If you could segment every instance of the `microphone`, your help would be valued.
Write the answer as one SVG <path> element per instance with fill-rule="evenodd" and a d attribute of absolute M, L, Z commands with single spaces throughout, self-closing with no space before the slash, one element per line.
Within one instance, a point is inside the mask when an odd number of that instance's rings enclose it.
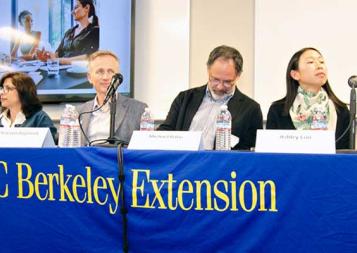
<path fill-rule="evenodd" d="M 349 149 L 355 150 L 356 142 L 355 140 L 356 136 L 356 101 L 357 95 L 356 97 L 357 79 L 357 75 L 353 75 L 348 79 L 348 83 L 351 88 L 350 95 L 349 112 L 350 116 L 350 120 L 349 124 L 343 133 L 336 139 L 336 143 L 339 141 L 349 132 Z"/>
<path fill-rule="evenodd" d="M 353 75 L 355 76 L 351 76 L 348 80 L 348 83 L 351 88 L 350 97 L 350 122 L 351 126 L 350 133 L 350 149 L 355 149 L 355 145 L 356 129 L 356 92 L 355 88 L 357 87 L 357 76 Z"/>
<path fill-rule="evenodd" d="M 348 80 L 348 83 L 351 88 L 355 87 L 356 89 L 357 87 L 357 76 L 355 75 L 351 76 Z"/>
<path fill-rule="evenodd" d="M 112 78 L 109 86 L 108 87 L 105 98 L 103 104 L 107 103 L 110 97 L 112 97 L 115 93 L 117 89 L 123 81 L 123 77 L 122 74 L 118 73 L 115 73 Z"/>

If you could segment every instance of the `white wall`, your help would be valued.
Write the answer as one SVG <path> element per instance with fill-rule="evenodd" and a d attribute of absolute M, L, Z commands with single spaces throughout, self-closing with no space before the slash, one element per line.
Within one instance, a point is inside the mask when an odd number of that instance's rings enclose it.
<path fill-rule="evenodd" d="M 134 94 L 135 98 L 147 103 L 150 107 L 155 118 L 161 119 L 165 118 L 174 97 L 181 91 L 189 88 L 189 45 L 190 23 L 190 0 L 136 0 L 135 39 L 135 65 Z"/>
<path fill-rule="evenodd" d="M 254 42 L 254 1 L 248 0 L 191 0 L 191 25 L 190 54 L 190 82 L 191 86 L 199 86 L 204 84 L 208 80 L 206 64 L 210 51 L 217 46 L 224 44 L 237 48 L 243 56 L 243 72 L 237 85 L 240 90 L 249 96 L 253 96 L 253 84 L 254 52 L 253 48 Z"/>
<path fill-rule="evenodd" d="M 285 74 L 287 65 L 291 57 L 295 52 L 304 47 L 314 47 L 320 50 L 324 57 L 329 71 L 329 81 L 337 96 L 346 102 L 349 102 L 349 94 L 350 90 L 347 81 L 350 76 L 357 73 L 357 39 L 356 26 L 357 22 L 356 18 L 357 0 L 345 0 L 341 1 L 331 0 L 316 0 L 312 1 L 302 0 L 296 0 L 292 1 L 280 0 L 269 1 L 263 0 L 256 0 L 255 21 L 255 98 L 262 106 L 263 112 L 265 116 L 272 101 L 282 98 L 285 94 L 286 90 L 285 85 Z"/>

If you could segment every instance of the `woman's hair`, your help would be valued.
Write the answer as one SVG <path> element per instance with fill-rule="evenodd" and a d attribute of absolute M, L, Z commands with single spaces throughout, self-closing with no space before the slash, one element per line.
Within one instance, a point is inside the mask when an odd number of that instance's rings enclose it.
<path fill-rule="evenodd" d="M 93 1 L 94 0 L 78 0 L 83 7 L 86 7 L 84 6 L 89 5 L 90 7 L 89 14 L 88 12 L 88 17 L 92 17 L 93 15 L 93 19 L 92 24 L 94 26 L 99 26 L 98 19 L 97 15 L 96 14 L 95 7 Z"/>
<path fill-rule="evenodd" d="M 297 91 L 299 86 L 299 82 L 296 80 L 292 78 L 291 73 L 292 70 L 298 70 L 299 66 L 299 62 L 301 55 L 305 52 L 309 50 L 313 50 L 322 55 L 317 49 L 311 47 L 307 47 L 300 50 L 295 53 L 290 60 L 287 67 L 286 76 L 286 88 L 287 92 L 285 97 L 277 102 L 278 103 L 284 103 L 284 114 L 287 115 L 289 114 L 289 111 L 297 95 Z M 328 81 L 328 79 L 325 84 L 321 87 L 327 92 L 329 99 L 331 99 L 335 106 L 336 106 L 336 110 L 339 110 L 337 106 L 341 107 L 345 107 L 347 108 L 346 104 L 339 100 L 332 90 Z"/>
<path fill-rule="evenodd" d="M 36 112 L 42 109 L 42 105 L 37 96 L 36 87 L 35 83 L 31 77 L 24 73 L 18 72 L 11 72 L 6 74 L 1 78 L 0 83 L 0 87 L 3 87 L 5 79 L 10 78 L 18 93 L 22 111 L 27 118 L 34 114 Z"/>
<path fill-rule="evenodd" d="M 29 15 L 32 16 L 32 13 L 29 11 L 25 10 L 21 12 L 18 17 L 18 21 L 22 27 L 23 25 L 24 27 L 24 23 L 25 17 Z"/>

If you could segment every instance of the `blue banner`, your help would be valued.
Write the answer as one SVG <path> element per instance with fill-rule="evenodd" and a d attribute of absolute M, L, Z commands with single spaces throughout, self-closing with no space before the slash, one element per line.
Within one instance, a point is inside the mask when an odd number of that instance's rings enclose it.
<path fill-rule="evenodd" d="M 52 149 L 0 149 L 0 252 L 120 252 L 122 235 L 121 231 L 121 218 L 117 202 L 118 182 L 116 150 L 106 149 L 65 149 L 56 148 Z"/>
<path fill-rule="evenodd" d="M 345 154 L 331 155 L 307 155 L 261 154 L 246 152 L 220 152 L 142 151 L 124 150 L 124 164 L 125 178 L 124 191 L 126 199 L 129 252 L 357 252 L 357 156 Z M 117 149 L 81 148 L 77 149 L 0 149 L 0 238 L 1 252 L 122 252 L 123 226 L 119 193 Z"/>

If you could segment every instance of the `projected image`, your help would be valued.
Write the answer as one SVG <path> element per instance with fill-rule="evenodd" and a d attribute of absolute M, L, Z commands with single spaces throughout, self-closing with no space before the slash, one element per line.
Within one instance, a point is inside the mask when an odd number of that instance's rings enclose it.
<path fill-rule="evenodd" d="M 111 50 L 120 57 L 121 65 L 121 71 L 125 80 L 119 89 L 120 93 L 131 95 L 130 87 L 131 45 L 131 36 L 132 2 L 128 0 L 41 0 L 34 1 L 22 0 L 2 0 L 2 6 L 6 14 L 0 17 L 0 76 L 9 71 L 18 71 L 27 72 L 34 80 L 37 86 L 38 94 L 43 102 L 82 101 L 94 97 L 95 91 L 87 80 L 87 56 L 99 49 Z"/>

